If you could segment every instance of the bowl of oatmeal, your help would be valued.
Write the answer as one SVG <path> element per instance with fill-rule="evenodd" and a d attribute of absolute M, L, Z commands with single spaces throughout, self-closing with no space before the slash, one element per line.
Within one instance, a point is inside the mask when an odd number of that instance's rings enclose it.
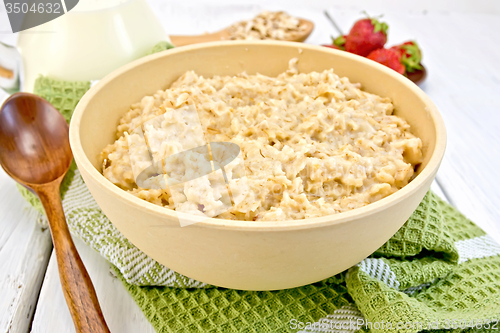
<path fill-rule="evenodd" d="M 89 90 L 77 106 L 70 127 L 70 140 L 77 165 L 92 195 L 113 224 L 136 246 L 158 262 L 188 277 L 222 287 L 253 290 L 269 290 L 296 287 L 321 280 L 347 269 L 375 251 L 397 231 L 414 211 L 432 183 L 444 153 L 446 138 L 443 122 L 433 102 L 412 82 L 387 68 L 358 56 L 316 46 L 274 41 L 233 41 L 202 44 L 167 51 L 140 59 L 110 74 Z"/>

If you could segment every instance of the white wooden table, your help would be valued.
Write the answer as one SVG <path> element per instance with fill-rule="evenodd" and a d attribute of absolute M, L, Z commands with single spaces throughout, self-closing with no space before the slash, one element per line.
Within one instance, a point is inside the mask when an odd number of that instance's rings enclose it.
<path fill-rule="evenodd" d="M 250 18 L 263 9 L 287 11 L 291 14 L 312 20 L 317 26 L 306 43 L 316 44 L 329 43 L 331 35 L 337 34 L 322 12 L 327 9 L 343 29 L 347 30 L 360 15 L 361 10 L 368 9 L 371 14 L 385 14 L 384 20 L 390 23 L 389 44 L 416 38 L 424 51 L 424 62 L 430 74 L 422 87 L 438 106 L 443 115 L 448 131 L 448 149 L 433 188 L 500 242 L 500 193 L 497 189 L 500 179 L 498 170 L 500 161 L 500 73 L 497 68 L 500 57 L 500 7 L 497 2 L 485 0 L 470 2 L 424 1 L 414 7 L 390 0 L 384 0 L 375 5 L 372 1 L 360 0 L 342 5 L 340 1 L 310 1 L 256 0 L 251 4 L 235 4 L 229 0 L 212 1 L 205 3 L 200 0 L 170 1 L 150 0 L 151 5 L 160 18 L 167 32 L 174 34 L 200 33 L 217 30 L 237 20 Z M 61 289 L 49 232 L 36 223 L 38 215 L 22 198 L 16 190 L 14 182 L 1 169 L 0 174 L 0 332 L 75 332 Z M 155 332 L 118 280 L 109 273 L 109 265 L 103 258 L 76 238 L 76 245 L 94 283 L 104 314 L 112 332 L 128 333 Z M 14 38 L 0 34 L 0 41 Z M 0 22 L 0 33 L 5 26 L 5 22 Z M 0 92 L 0 102 L 7 96 Z"/>

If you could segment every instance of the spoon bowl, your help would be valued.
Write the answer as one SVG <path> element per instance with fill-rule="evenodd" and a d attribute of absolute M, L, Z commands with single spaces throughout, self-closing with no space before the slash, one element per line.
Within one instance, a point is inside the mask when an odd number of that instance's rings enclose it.
<path fill-rule="evenodd" d="M 52 182 L 66 173 L 72 161 L 72 155 L 68 138 L 69 128 L 63 116 L 50 104 L 39 96 L 23 93 L 18 93 L 9 98 L 4 104 L 0 116 L 0 163 L 8 174 L 17 181 L 29 184 L 42 184 Z"/>
<path fill-rule="evenodd" d="M 60 185 L 71 164 L 73 158 L 69 143 L 69 127 L 63 116 L 50 103 L 38 96 L 26 93 L 17 93 L 8 98 L 0 110 L 0 163 L 6 172 L 15 180 L 37 194 L 44 208 L 48 220 L 57 260 L 62 289 L 77 332 L 86 333 L 110 333 L 101 311 L 93 285 L 73 242 L 66 222 L 60 196 Z"/>
<path fill-rule="evenodd" d="M 181 46 L 194 44 L 208 42 L 227 40 L 230 38 L 229 28 L 225 28 L 225 29 L 212 33 L 200 35 L 186 36 L 179 36 L 171 35 L 170 38 L 172 43 L 176 46 Z M 288 39 L 284 39 L 284 41 L 302 42 L 305 41 L 312 32 L 314 28 L 314 23 L 310 21 L 305 19 L 299 18 L 299 26 L 303 26 L 304 30 L 302 33 L 294 35 L 294 36 Z"/>

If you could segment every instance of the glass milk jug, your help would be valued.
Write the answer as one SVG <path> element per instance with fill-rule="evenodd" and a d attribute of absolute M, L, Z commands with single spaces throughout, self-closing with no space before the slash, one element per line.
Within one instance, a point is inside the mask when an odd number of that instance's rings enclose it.
<path fill-rule="evenodd" d="M 145 0 L 80 0 L 73 10 L 64 15 L 46 23 L 19 33 L 17 48 L 22 58 L 22 69 L 20 73 L 22 85 L 22 90 L 32 92 L 35 80 L 39 75 L 43 75 L 58 79 L 76 81 L 100 79 L 115 69 L 143 56 L 156 44 L 161 41 L 170 41 L 157 18 L 148 5 Z"/>

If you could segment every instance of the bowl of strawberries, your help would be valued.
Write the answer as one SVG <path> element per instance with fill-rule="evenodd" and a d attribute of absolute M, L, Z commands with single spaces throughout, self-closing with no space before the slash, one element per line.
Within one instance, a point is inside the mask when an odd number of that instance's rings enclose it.
<path fill-rule="evenodd" d="M 338 49 L 359 55 L 380 63 L 390 68 L 407 77 L 416 84 L 422 83 L 425 79 L 427 74 L 426 69 L 422 64 L 422 52 L 416 41 L 412 40 L 390 47 L 385 47 L 387 42 L 388 26 L 385 22 L 381 22 L 378 18 L 367 17 L 356 21 L 347 35 L 342 35 L 332 39 L 332 44 L 323 45 L 323 46 Z"/>

